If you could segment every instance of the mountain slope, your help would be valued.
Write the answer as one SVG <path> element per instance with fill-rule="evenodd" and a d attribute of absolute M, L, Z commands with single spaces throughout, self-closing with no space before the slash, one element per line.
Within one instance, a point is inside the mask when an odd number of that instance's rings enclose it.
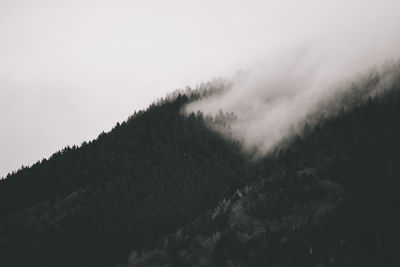
<path fill-rule="evenodd" d="M 303 133 L 290 140 L 283 150 L 279 150 L 262 160 L 251 182 L 201 215 L 197 219 L 164 238 L 153 249 L 144 251 L 132 250 L 130 258 L 122 265 L 129 266 L 399 266 L 400 236 L 400 124 L 400 87 L 398 82 L 386 93 L 359 103 L 351 109 L 321 120 L 310 129 L 306 124 Z"/>
<path fill-rule="evenodd" d="M 58 152 L 48 159 L 10 175 L 0 182 L 0 266 L 285 266 L 399 266 L 400 215 L 399 211 L 400 195 L 400 127 L 398 120 L 400 113 L 400 83 L 396 82 L 387 92 L 373 98 L 355 101 L 360 97 L 349 95 L 338 99 L 351 100 L 346 109 L 334 108 L 336 116 L 319 117 L 267 156 L 252 161 L 242 151 L 240 145 L 211 130 L 207 125 L 223 122 L 223 118 L 212 119 L 201 114 L 182 115 L 182 107 L 201 95 L 179 95 L 135 114 L 127 121 L 116 126 L 111 132 L 102 134 L 94 141 Z"/>
<path fill-rule="evenodd" d="M 144 249 L 160 238 L 196 216 L 201 211 L 215 204 L 245 183 L 246 172 L 245 161 L 237 144 L 225 142 L 220 135 L 204 127 L 202 118 L 193 116 L 186 117 L 180 114 L 181 107 L 190 100 L 185 96 L 178 96 L 176 99 L 152 106 L 145 111 L 136 114 L 126 122 L 116 126 L 110 133 L 100 135 L 98 139 L 78 148 L 67 148 L 53 155 L 50 159 L 21 170 L 0 182 L 0 266 L 107 266 L 126 256 L 131 248 Z"/>

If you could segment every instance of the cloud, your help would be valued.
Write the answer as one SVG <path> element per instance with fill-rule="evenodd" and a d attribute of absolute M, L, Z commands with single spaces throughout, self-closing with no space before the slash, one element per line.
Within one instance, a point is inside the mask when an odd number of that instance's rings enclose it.
<path fill-rule="evenodd" d="M 397 63 L 396 68 L 387 67 L 391 64 L 382 65 L 385 61 L 398 59 L 400 55 L 400 41 L 398 33 L 400 28 L 392 25 L 390 19 L 386 27 L 382 27 L 383 23 L 379 27 L 375 24 L 369 24 L 341 31 L 333 31 L 325 32 L 330 36 L 324 39 L 321 34 L 315 34 L 314 39 L 310 38 L 306 41 L 281 50 L 277 49 L 246 70 L 241 72 L 232 78 L 231 88 L 222 95 L 214 96 L 191 103 L 186 108 L 186 112 L 194 112 L 201 111 L 206 114 L 216 115 L 220 110 L 224 112 L 233 112 L 238 119 L 226 121 L 228 128 L 213 127 L 229 136 L 241 141 L 246 151 L 256 151 L 263 156 L 278 146 L 283 140 L 294 132 L 300 132 L 306 121 L 313 115 L 323 112 L 321 108 L 338 100 L 338 95 L 345 93 L 351 94 L 352 88 L 364 86 L 375 73 L 382 82 L 374 83 L 374 90 L 364 91 L 365 95 L 372 95 L 372 91 L 377 90 L 389 85 L 392 78 L 389 71 L 399 70 Z M 366 27 L 370 27 L 367 33 L 362 30 Z"/>

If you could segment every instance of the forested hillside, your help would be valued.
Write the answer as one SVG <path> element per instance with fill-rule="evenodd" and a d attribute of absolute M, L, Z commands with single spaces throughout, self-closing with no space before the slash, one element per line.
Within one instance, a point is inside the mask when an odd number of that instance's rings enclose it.
<path fill-rule="evenodd" d="M 400 266 L 400 168 L 400 85 L 397 81 L 388 91 L 378 94 L 375 98 L 363 97 L 358 93 L 370 89 L 355 87 L 353 92 L 347 92 L 338 97 L 342 103 L 332 103 L 329 109 L 338 111 L 333 115 L 319 118 L 318 122 L 304 125 L 303 131 L 287 140 L 285 144 L 263 159 L 254 167 L 256 172 L 249 172 L 248 183 L 229 197 L 225 198 L 174 233 L 160 240 L 153 249 L 141 251 L 134 250 L 122 266 Z M 368 80 L 371 86 L 379 82 L 379 77 Z"/>
<path fill-rule="evenodd" d="M 51 158 L 19 171 L 0 182 L 0 266 L 108 266 L 127 256 L 131 248 L 143 249 L 150 248 L 153 242 L 194 218 L 202 211 L 212 206 L 245 184 L 248 176 L 244 158 L 237 144 L 224 141 L 219 134 L 213 132 L 206 127 L 201 116 L 181 116 L 181 108 L 189 100 L 187 96 L 178 95 L 174 100 L 168 100 L 133 115 L 128 121 L 118 125 L 109 133 L 100 135 L 97 140 L 84 144 L 79 148 L 66 148 L 54 154 Z"/>
<path fill-rule="evenodd" d="M 221 118 L 211 118 L 200 113 L 184 115 L 181 108 L 202 95 L 194 93 L 188 95 L 180 94 L 136 113 L 124 123 L 116 125 L 111 132 L 102 134 L 95 140 L 78 147 L 67 148 L 28 168 L 24 168 L 0 181 L 0 266 L 399 266 L 400 236 L 400 138 L 400 84 L 396 83 L 385 92 L 375 97 L 353 103 L 345 109 L 335 108 L 335 115 L 318 117 L 318 121 L 307 125 L 274 151 L 264 157 L 255 159 L 243 152 L 238 142 L 227 139 L 207 126 L 220 122 Z"/>

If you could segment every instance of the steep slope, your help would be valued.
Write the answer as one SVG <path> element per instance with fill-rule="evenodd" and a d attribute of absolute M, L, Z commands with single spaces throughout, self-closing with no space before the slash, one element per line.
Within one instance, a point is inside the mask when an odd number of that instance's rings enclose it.
<path fill-rule="evenodd" d="M 0 266 L 283 266 L 399 266 L 400 215 L 399 211 L 400 195 L 400 127 L 398 120 L 400 113 L 400 83 L 397 82 L 386 92 L 374 98 L 364 99 L 357 95 L 363 87 L 339 98 L 341 102 L 332 102 L 328 110 L 337 112 L 335 116 L 316 115 L 317 120 L 309 124 L 266 157 L 252 161 L 243 153 L 239 144 L 223 137 L 205 126 L 212 124 L 223 128 L 224 119 L 236 119 L 230 114 L 220 114 L 214 119 L 198 114 L 182 115 L 182 107 L 201 95 L 179 95 L 134 114 L 129 120 L 116 126 L 111 132 L 102 134 L 94 141 L 58 152 L 48 159 L 12 174 L 0 182 Z"/>
<path fill-rule="evenodd" d="M 203 119 L 194 115 L 186 117 L 180 114 L 182 106 L 189 101 L 189 97 L 179 95 L 175 99 L 162 102 L 132 116 L 128 121 L 116 126 L 110 133 L 100 135 L 97 140 L 84 144 L 79 148 L 67 148 L 55 154 L 50 158 L 9 176 L 0 182 L 0 266 L 109 266 L 127 256 L 131 248 L 146 249 L 156 240 L 197 216 L 201 211 L 209 208 L 241 186 L 245 185 L 246 174 L 245 161 L 237 144 L 229 143 L 203 125 Z"/>
<path fill-rule="evenodd" d="M 251 182 L 201 215 L 195 220 L 159 241 L 158 246 L 146 251 L 134 250 L 123 265 L 130 266 L 400 266 L 400 242 L 400 155 L 400 83 L 396 83 L 387 93 L 372 99 L 362 101 L 347 111 L 341 111 L 336 116 L 322 119 L 312 127 L 306 125 L 303 133 L 290 140 L 283 150 L 278 150 L 260 162 Z"/>

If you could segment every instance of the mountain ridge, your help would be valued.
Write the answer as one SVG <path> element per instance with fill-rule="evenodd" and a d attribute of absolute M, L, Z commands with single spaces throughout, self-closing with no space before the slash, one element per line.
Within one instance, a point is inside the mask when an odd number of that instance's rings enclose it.
<path fill-rule="evenodd" d="M 151 106 L 145 111 L 138 112 L 125 122 L 118 124 L 108 133 L 103 133 L 94 141 L 60 151 L 48 159 L 17 172 L 0 181 L 0 265 L 5 266 L 271 266 L 396 266 L 400 261 L 395 252 L 400 247 L 395 241 L 399 234 L 399 216 L 397 209 L 399 186 L 400 162 L 398 158 L 400 129 L 396 122 L 400 112 L 400 83 L 392 83 L 391 89 L 373 98 L 363 99 L 346 110 L 339 110 L 333 115 L 319 117 L 317 123 L 305 124 L 303 129 L 289 137 L 276 149 L 264 157 L 251 160 L 238 142 L 210 129 L 210 125 L 220 125 L 221 118 L 214 118 L 201 113 L 182 114 L 182 109 L 190 102 L 207 95 L 207 90 L 187 95 L 179 94 Z"/>

